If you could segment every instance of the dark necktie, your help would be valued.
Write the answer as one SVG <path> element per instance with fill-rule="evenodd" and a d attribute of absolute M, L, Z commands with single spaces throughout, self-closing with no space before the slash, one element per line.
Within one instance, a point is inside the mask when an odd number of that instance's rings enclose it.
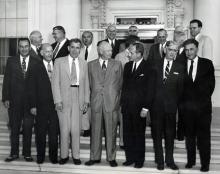
<path fill-rule="evenodd" d="M 26 71 L 26 60 L 25 62 L 26 58 L 27 57 L 23 57 L 22 64 L 22 68 L 23 76 L 25 79 Z"/>
<path fill-rule="evenodd" d="M 52 73 L 52 68 L 50 62 L 48 62 L 47 67 L 48 76 L 51 81 Z"/>
<path fill-rule="evenodd" d="M 88 46 L 86 46 L 85 55 L 85 60 L 87 60 L 88 56 Z"/>
<path fill-rule="evenodd" d="M 189 71 L 189 76 L 192 81 L 193 81 L 192 73 L 193 71 L 193 65 L 194 61 L 192 60 L 191 59 L 191 63 Z"/>
<path fill-rule="evenodd" d="M 134 74 L 136 70 L 136 64 L 135 62 L 132 72 L 132 74 Z"/>
<path fill-rule="evenodd" d="M 168 60 L 166 67 L 165 68 L 164 81 L 164 83 L 167 79 L 169 75 L 169 74 L 170 60 L 169 62 Z"/>
<path fill-rule="evenodd" d="M 41 49 L 42 48 L 38 47 L 36 49 L 37 51 L 37 53 L 40 57 L 41 54 L 40 53 Z"/>
<path fill-rule="evenodd" d="M 60 42 L 58 43 L 57 44 L 53 52 L 53 58 L 55 58 L 55 56 L 56 56 L 59 49 Z"/>
<path fill-rule="evenodd" d="M 114 44 L 112 39 L 111 44 L 112 50 L 114 48 Z"/>
<path fill-rule="evenodd" d="M 73 59 L 72 62 L 71 75 L 71 81 L 72 85 L 75 85 L 77 81 L 76 67 L 75 63 L 75 59 Z"/>
<path fill-rule="evenodd" d="M 106 61 L 103 61 L 102 66 L 102 70 L 106 70 L 107 68 L 105 62 Z"/>

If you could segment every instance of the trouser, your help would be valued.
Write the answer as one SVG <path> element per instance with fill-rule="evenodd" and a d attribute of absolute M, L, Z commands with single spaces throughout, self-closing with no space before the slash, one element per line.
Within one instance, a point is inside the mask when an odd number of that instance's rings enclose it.
<path fill-rule="evenodd" d="M 38 113 L 36 117 L 35 131 L 36 135 L 36 141 L 37 153 L 37 157 L 39 160 L 43 160 L 45 159 L 46 139 L 46 135 L 48 134 L 49 154 L 49 159 L 52 161 L 57 160 L 58 142 L 59 125 L 58 118 L 56 111 L 48 108 L 48 111 L 42 111 L 38 109 Z"/>
<path fill-rule="evenodd" d="M 101 110 L 100 108 L 100 112 L 95 112 L 92 108 L 91 127 L 91 149 L 90 156 L 91 160 L 99 160 L 101 159 L 102 145 L 102 131 L 104 128 L 105 136 L 105 143 L 106 147 L 107 161 L 110 161 L 115 160 L 116 154 L 116 137 L 117 131 L 118 111 L 108 112 L 105 109 L 104 105 L 103 103 Z"/>

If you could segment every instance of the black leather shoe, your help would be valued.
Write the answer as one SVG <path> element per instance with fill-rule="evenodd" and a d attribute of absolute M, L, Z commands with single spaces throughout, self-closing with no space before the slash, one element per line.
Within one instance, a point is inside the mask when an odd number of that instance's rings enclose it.
<path fill-rule="evenodd" d="M 177 165 L 174 163 L 170 163 L 172 164 L 167 164 L 167 167 L 173 170 L 178 170 L 179 169 Z"/>
<path fill-rule="evenodd" d="M 201 165 L 200 171 L 203 172 L 208 172 L 209 170 L 209 166 L 207 165 L 203 165 L 202 167 Z"/>
<path fill-rule="evenodd" d="M 96 163 L 100 163 L 102 161 L 100 160 L 90 160 L 84 163 L 86 164 L 84 165 L 89 166 L 94 165 Z"/>
<path fill-rule="evenodd" d="M 8 156 L 5 160 L 5 162 L 10 162 L 15 160 L 19 158 L 18 155 L 11 155 L 13 156 Z"/>
<path fill-rule="evenodd" d="M 81 164 L 81 160 L 79 159 L 77 159 L 73 158 L 73 163 L 76 165 L 80 165 Z"/>
<path fill-rule="evenodd" d="M 84 130 L 83 135 L 83 137 L 89 137 L 91 132 L 90 133 L 90 129 L 88 130 Z"/>
<path fill-rule="evenodd" d="M 135 162 L 134 168 L 142 168 L 143 166 L 143 162 Z"/>
<path fill-rule="evenodd" d="M 58 162 L 58 160 L 56 159 L 54 159 L 49 161 L 53 164 L 57 164 Z"/>
<path fill-rule="evenodd" d="M 67 163 L 69 159 L 69 157 L 65 158 L 61 158 L 59 162 L 60 165 L 63 165 Z"/>
<path fill-rule="evenodd" d="M 116 161 L 114 160 L 110 161 L 109 162 L 110 166 L 113 167 L 117 167 L 118 165 Z"/>
<path fill-rule="evenodd" d="M 30 162 L 34 161 L 32 160 L 34 159 L 30 156 L 26 156 L 24 157 L 25 161 Z"/>
<path fill-rule="evenodd" d="M 133 164 L 135 162 L 131 161 L 126 161 L 121 165 L 125 166 L 129 166 Z"/>
<path fill-rule="evenodd" d="M 196 164 L 187 163 L 185 166 L 185 168 L 189 169 L 194 168 L 192 167 Z"/>
<path fill-rule="evenodd" d="M 41 164 L 45 162 L 44 161 L 43 159 L 37 159 L 37 164 Z"/>
<path fill-rule="evenodd" d="M 158 164 L 157 167 L 158 170 L 164 170 L 164 164 Z"/>

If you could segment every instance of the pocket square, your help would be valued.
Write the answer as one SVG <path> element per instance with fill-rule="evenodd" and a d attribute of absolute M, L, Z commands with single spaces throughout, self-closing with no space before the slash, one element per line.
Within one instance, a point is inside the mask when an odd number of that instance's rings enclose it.
<path fill-rule="evenodd" d="M 173 72 L 173 74 L 178 75 L 179 75 L 179 72 Z"/>
<path fill-rule="evenodd" d="M 140 74 L 139 76 L 144 76 L 144 74 Z"/>

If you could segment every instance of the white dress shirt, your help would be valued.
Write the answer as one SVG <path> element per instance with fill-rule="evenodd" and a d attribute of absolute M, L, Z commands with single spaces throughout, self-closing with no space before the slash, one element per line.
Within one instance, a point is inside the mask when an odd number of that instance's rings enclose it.
<path fill-rule="evenodd" d="M 27 56 L 25 60 L 26 64 L 26 67 L 25 71 L 27 71 L 29 60 L 29 56 Z M 20 54 L 20 62 L 22 66 L 23 58 Z"/>
<path fill-rule="evenodd" d="M 37 55 L 38 55 L 37 48 L 35 45 L 31 44 L 31 48 L 34 50 Z"/>
<path fill-rule="evenodd" d="M 103 60 L 104 62 L 105 60 L 106 69 L 108 64 L 108 59 L 106 60 L 101 59 L 103 58 L 99 58 L 99 62 L 102 69 Z"/>
<path fill-rule="evenodd" d="M 43 59 L 43 62 L 45 67 L 48 73 L 48 62 L 47 61 Z M 51 67 L 52 72 L 53 70 L 53 64 L 51 60 L 49 63 Z"/>
<path fill-rule="evenodd" d="M 197 56 L 193 59 L 194 63 L 193 61 L 193 67 L 192 76 L 193 82 L 195 80 L 197 71 L 198 61 L 198 56 Z M 191 61 L 189 58 L 187 61 L 187 65 L 188 75 L 189 73 L 191 63 Z"/>
<path fill-rule="evenodd" d="M 113 41 L 113 45 L 115 45 L 115 39 L 111 40 L 108 38 L 108 41 L 110 45 L 111 45 Z"/>
<path fill-rule="evenodd" d="M 134 61 L 133 62 L 132 71 L 133 73 L 135 64 L 136 63 L 136 69 L 134 70 L 137 70 L 139 66 L 143 59 L 142 57 L 140 60 L 136 62 Z"/>
<path fill-rule="evenodd" d="M 165 58 L 164 60 L 163 69 L 163 80 L 165 77 L 165 70 L 168 63 L 168 61 L 169 61 L 169 72 L 170 72 L 173 62 L 173 60 L 168 60 Z"/>
<path fill-rule="evenodd" d="M 70 84 L 73 85 L 79 85 L 79 75 L 80 71 L 79 66 L 79 61 L 78 57 L 76 58 L 75 58 L 74 62 L 75 60 L 76 71 L 77 79 L 76 84 Z M 73 59 L 69 54 L 68 58 L 69 62 L 70 73 L 71 73 L 72 67 L 72 63 Z"/>

